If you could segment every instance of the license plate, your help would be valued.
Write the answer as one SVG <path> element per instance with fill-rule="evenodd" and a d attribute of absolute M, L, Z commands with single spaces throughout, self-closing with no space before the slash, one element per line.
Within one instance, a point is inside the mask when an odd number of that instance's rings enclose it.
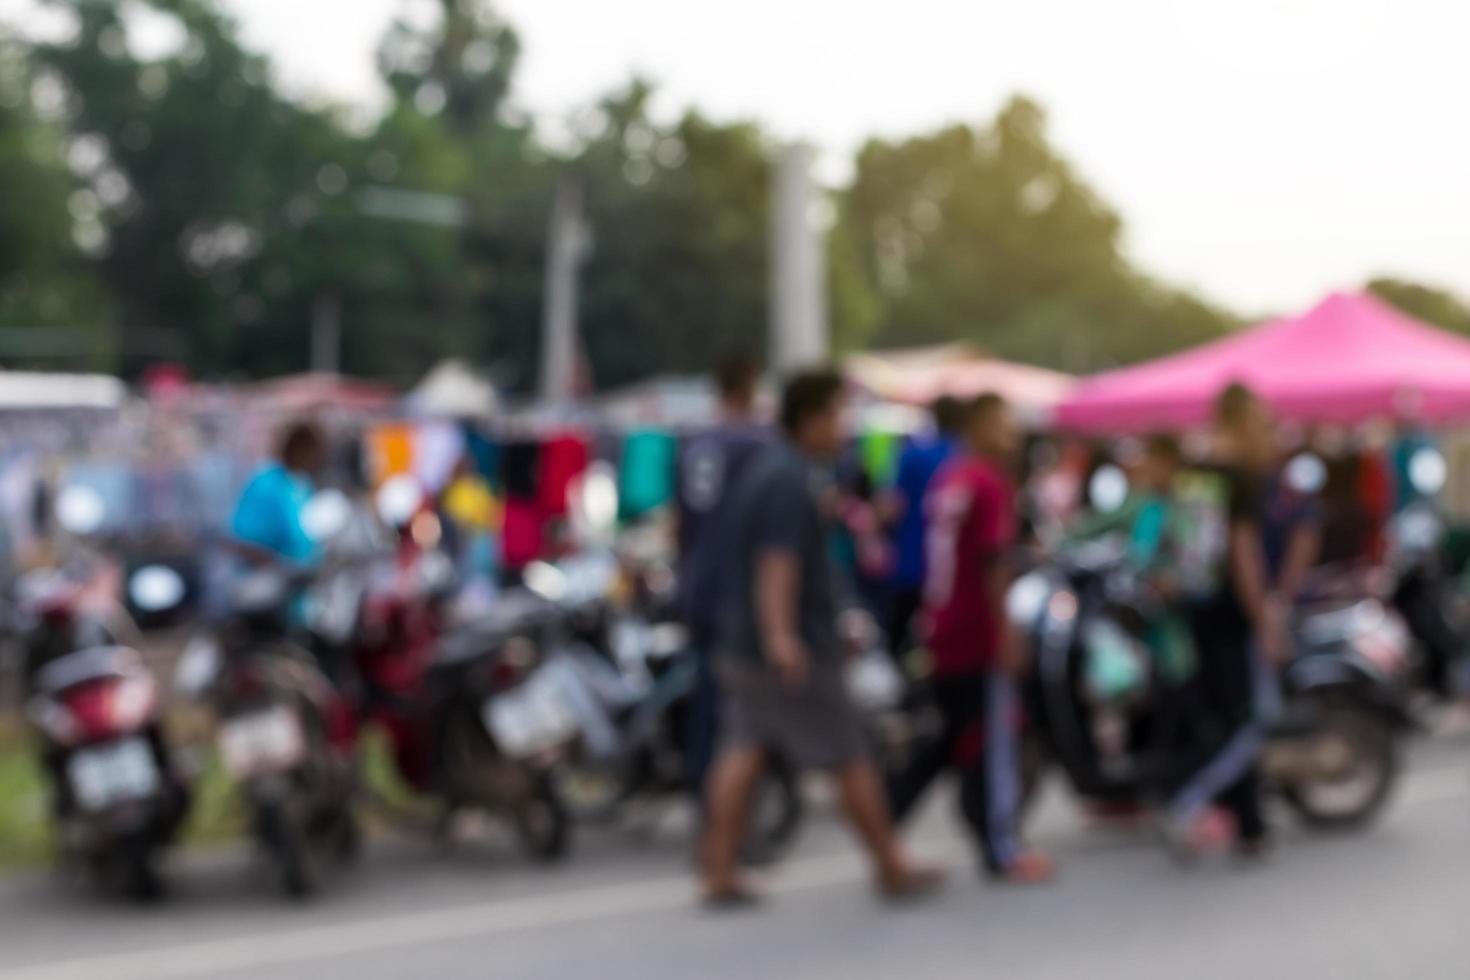
<path fill-rule="evenodd" d="M 161 782 L 159 770 L 149 743 L 140 737 L 103 746 L 82 750 L 73 755 L 68 762 L 68 776 L 77 800 L 83 809 L 92 812 L 101 811 L 115 805 L 147 798 L 155 794 Z"/>
<path fill-rule="evenodd" d="M 305 755 L 305 739 L 299 716 L 291 708 L 279 706 L 270 709 L 233 718 L 222 725 L 220 733 L 220 751 L 226 770 L 237 779 L 285 771 L 295 767 Z"/>
<path fill-rule="evenodd" d="M 503 752 L 512 757 L 525 757 L 560 745 L 570 740 L 579 730 L 578 717 L 574 699 L 567 690 L 564 674 L 543 667 L 517 689 L 486 701 L 482 711 L 483 721 Z"/>

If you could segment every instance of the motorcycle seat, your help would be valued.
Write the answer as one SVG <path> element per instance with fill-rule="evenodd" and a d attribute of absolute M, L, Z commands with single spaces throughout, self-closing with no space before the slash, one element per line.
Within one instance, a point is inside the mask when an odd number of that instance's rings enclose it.
<path fill-rule="evenodd" d="M 41 691 L 52 694 L 93 681 L 127 676 L 143 669 L 142 656 L 130 647 L 109 646 L 84 649 L 63 656 L 44 666 L 37 676 L 37 686 Z"/>

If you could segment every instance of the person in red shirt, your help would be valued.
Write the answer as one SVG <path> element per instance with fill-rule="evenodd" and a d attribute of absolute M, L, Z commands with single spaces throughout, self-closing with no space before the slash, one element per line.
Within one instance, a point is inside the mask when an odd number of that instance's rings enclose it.
<path fill-rule="evenodd" d="M 1014 490 L 1006 469 L 1020 442 L 1017 427 L 1005 400 L 989 393 L 968 404 L 963 428 L 964 452 L 941 469 L 926 498 L 927 560 L 924 600 L 925 633 L 933 662 L 935 699 L 944 721 L 941 733 L 889 781 L 890 803 L 896 819 L 910 813 L 931 784 L 949 767 L 961 774 L 961 811 L 976 836 L 987 872 L 1005 881 L 1034 882 L 1050 879 L 1054 868 L 1048 856 L 1021 845 L 1017 825 L 1020 798 L 1018 752 L 1014 728 L 1020 714 L 1014 679 L 1020 671 L 1020 645 L 1007 642 L 1003 612 L 1018 524 Z"/>

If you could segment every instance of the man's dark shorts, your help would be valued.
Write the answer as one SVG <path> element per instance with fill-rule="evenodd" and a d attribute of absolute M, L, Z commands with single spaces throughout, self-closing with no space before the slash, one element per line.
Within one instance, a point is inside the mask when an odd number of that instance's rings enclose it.
<path fill-rule="evenodd" d="M 770 668 L 726 655 L 718 663 L 721 692 L 721 745 L 726 750 L 764 749 L 777 752 L 799 769 L 836 772 L 869 757 L 868 744 L 859 712 L 850 699 L 843 674 L 837 666 L 814 665 L 806 683 L 798 689 L 787 686 Z"/>

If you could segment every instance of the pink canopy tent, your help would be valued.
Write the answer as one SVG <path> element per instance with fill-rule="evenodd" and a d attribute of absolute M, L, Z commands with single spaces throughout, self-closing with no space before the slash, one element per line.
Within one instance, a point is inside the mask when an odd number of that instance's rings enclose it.
<path fill-rule="evenodd" d="M 1402 419 L 1434 424 L 1470 419 L 1470 341 L 1419 322 L 1370 295 L 1336 293 L 1302 316 L 1269 322 L 1212 343 L 1137 366 L 1099 374 L 1080 382 L 1058 407 L 1055 421 L 1062 429 L 1132 433 L 1154 427 L 1192 427 L 1207 421 L 1213 399 L 1227 384 L 1242 382 L 1261 394 L 1282 418 L 1305 422 L 1356 423 L 1373 419 Z"/>

